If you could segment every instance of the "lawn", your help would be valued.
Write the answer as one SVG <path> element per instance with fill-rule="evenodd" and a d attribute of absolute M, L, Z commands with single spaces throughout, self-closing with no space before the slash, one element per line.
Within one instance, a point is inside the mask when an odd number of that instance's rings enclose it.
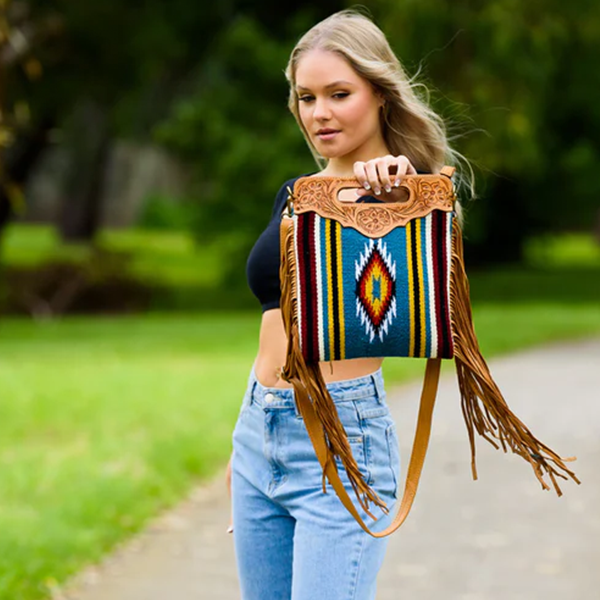
<path fill-rule="evenodd" d="M 53 589 L 87 564 L 98 559 L 161 510 L 177 502 L 195 484 L 221 469 L 230 453 L 230 437 L 256 347 L 260 312 L 247 312 L 187 315 L 151 315 L 117 318 L 74 318 L 38 323 L 22 319 L 4 319 L 0 325 L 0 496 L 0 600 L 38 600 L 51 595 Z M 600 270 L 594 258 L 589 262 L 557 260 L 550 269 L 527 267 L 472 274 L 476 326 L 484 353 L 488 357 L 551 341 L 600 333 Z M 385 371 L 389 385 L 422 373 L 423 361 L 392 359 L 386 362 Z"/>
<path fill-rule="evenodd" d="M 203 246 L 200 250 L 188 232 L 128 229 L 102 231 L 98 236 L 96 241 L 99 248 L 120 254 L 130 258 L 130 273 L 142 280 L 156 284 L 195 285 L 209 285 L 216 281 L 219 273 L 218 264 L 219 255 L 212 246 Z M 76 262 L 84 261 L 90 255 L 90 246 L 86 244 L 64 244 L 60 239 L 56 230 L 51 225 L 27 224 L 16 223 L 8 227 L 0 242 L 0 255 L 4 264 L 23 267 L 32 267 L 49 260 L 66 260 Z"/>

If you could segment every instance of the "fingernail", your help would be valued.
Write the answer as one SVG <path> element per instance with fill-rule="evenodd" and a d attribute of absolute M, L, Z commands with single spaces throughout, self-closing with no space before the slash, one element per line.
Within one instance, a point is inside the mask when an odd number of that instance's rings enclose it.
<path fill-rule="evenodd" d="M 385 191 L 389 193 L 392 189 L 390 185 L 386 185 L 385 187 Z"/>
<path fill-rule="evenodd" d="M 394 185 L 395 187 L 399 187 L 400 185 L 400 180 L 395 180 Z"/>
<path fill-rule="evenodd" d="M 230 526 L 228 527 L 226 532 L 228 533 L 232 533 L 233 531 L 233 526 Z"/>
<path fill-rule="evenodd" d="M 378 188 L 375 188 L 374 191 L 376 195 L 379 195 L 381 192 L 382 191 Z"/>
<path fill-rule="evenodd" d="M 364 187 L 366 190 L 370 190 L 371 188 L 370 184 L 367 182 L 365 182 L 364 185 Z"/>

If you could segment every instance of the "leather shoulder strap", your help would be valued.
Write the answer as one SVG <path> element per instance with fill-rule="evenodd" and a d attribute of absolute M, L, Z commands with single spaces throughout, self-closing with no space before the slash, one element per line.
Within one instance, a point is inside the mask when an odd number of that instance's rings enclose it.
<path fill-rule="evenodd" d="M 417 427 L 407 474 L 404 492 L 397 514 L 391 524 L 384 530 L 380 532 L 374 532 L 366 525 L 349 496 L 340 478 L 334 461 L 327 461 L 327 447 L 322 425 L 318 419 L 314 407 L 306 395 L 297 395 L 298 407 L 302 415 L 317 456 L 325 474 L 345 507 L 352 514 L 363 530 L 375 537 L 380 538 L 389 535 L 398 529 L 406 519 L 411 509 L 417 490 L 430 438 L 433 411 L 438 387 L 441 359 L 428 359 L 421 396 Z"/>

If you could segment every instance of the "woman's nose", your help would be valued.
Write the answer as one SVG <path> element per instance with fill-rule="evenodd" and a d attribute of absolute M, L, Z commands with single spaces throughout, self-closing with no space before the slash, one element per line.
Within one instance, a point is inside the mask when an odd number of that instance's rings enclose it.
<path fill-rule="evenodd" d="M 313 118 L 317 119 L 327 119 L 330 117 L 331 113 L 328 103 L 324 100 L 320 100 L 316 99 L 315 104 Z"/>

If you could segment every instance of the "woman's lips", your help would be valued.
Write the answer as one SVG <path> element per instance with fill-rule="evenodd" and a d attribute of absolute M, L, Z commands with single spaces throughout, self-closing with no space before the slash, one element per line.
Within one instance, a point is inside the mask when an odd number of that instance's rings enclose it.
<path fill-rule="evenodd" d="M 330 140 L 335 138 L 340 132 L 341 131 L 329 131 L 331 132 L 318 133 L 317 136 L 320 139 L 324 141 Z"/>

